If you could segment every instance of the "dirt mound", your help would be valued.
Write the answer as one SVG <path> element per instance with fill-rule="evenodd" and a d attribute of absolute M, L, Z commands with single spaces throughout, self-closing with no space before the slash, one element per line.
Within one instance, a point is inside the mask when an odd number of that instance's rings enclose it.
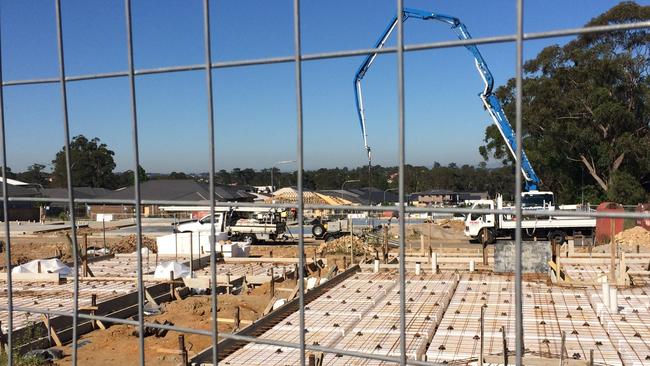
<path fill-rule="evenodd" d="M 640 226 L 635 226 L 635 227 L 625 230 L 615 235 L 615 240 L 617 244 L 632 245 L 641 245 L 650 246 L 650 232 L 644 228 Z"/>
<path fill-rule="evenodd" d="M 211 313 L 211 298 L 208 296 L 197 296 L 187 298 L 182 301 L 177 301 L 164 304 L 162 309 L 163 313 L 180 314 L 189 314 L 199 316 L 203 316 Z"/>
<path fill-rule="evenodd" d="M 410 240 L 419 240 L 421 234 L 424 236 L 425 240 L 439 240 L 443 241 L 462 240 L 467 240 L 463 233 L 464 223 L 460 221 L 452 220 L 446 220 L 439 223 L 427 223 L 407 224 L 406 229 L 406 237 Z M 394 239 L 398 235 L 399 225 L 391 225 L 389 233 Z"/>
<path fill-rule="evenodd" d="M 137 243 L 137 235 L 130 235 L 123 238 L 119 241 L 111 246 L 111 251 L 114 253 L 132 253 L 136 251 Z M 148 248 L 151 252 L 156 253 L 157 251 L 157 247 L 156 240 L 152 238 L 142 235 L 142 246 Z"/>
<path fill-rule="evenodd" d="M 353 251 L 354 255 L 361 255 L 368 254 L 373 252 L 370 247 L 366 242 L 359 238 L 355 236 L 346 236 L 323 243 L 318 247 L 317 253 L 321 255 L 328 254 L 345 254 L 350 253 L 350 245 L 352 244 Z"/>
<path fill-rule="evenodd" d="M 463 231 L 465 226 L 465 222 L 460 220 L 453 220 L 443 219 L 445 220 L 441 220 L 434 222 L 438 225 L 445 229 L 451 229 L 457 231 Z"/>

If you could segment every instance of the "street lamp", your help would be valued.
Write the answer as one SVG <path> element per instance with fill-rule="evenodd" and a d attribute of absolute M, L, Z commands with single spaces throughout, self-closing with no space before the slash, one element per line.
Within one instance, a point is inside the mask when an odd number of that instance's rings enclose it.
<path fill-rule="evenodd" d="M 383 198 L 383 202 L 386 202 L 386 193 L 387 191 L 391 191 L 398 190 L 398 188 L 389 188 L 385 190 L 384 191 Z"/>
<path fill-rule="evenodd" d="M 341 187 L 341 191 L 345 190 L 344 189 L 345 184 L 350 183 L 360 182 L 360 180 L 359 179 L 356 179 L 352 180 L 347 180 L 342 183 Z M 340 199 L 341 198 L 343 198 L 342 193 L 343 192 L 339 192 Z"/>
<path fill-rule="evenodd" d="M 297 161 L 295 160 L 285 160 L 283 161 L 279 161 L 275 163 L 272 167 L 271 172 L 271 194 L 274 190 L 274 171 L 277 165 L 283 164 L 294 163 Z"/>
<path fill-rule="evenodd" d="M 352 180 L 348 180 L 344 181 L 341 187 L 341 191 L 342 189 L 343 191 L 345 184 L 349 183 L 360 182 L 360 180 L 359 179 L 356 179 Z"/>

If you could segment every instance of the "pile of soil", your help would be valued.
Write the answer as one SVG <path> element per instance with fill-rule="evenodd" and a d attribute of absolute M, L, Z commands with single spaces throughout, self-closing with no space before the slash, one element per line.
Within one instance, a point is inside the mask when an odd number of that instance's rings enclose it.
<path fill-rule="evenodd" d="M 97 330 L 82 336 L 79 342 L 81 346 L 78 350 L 79 364 L 106 365 L 112 365 L 121 364 L 126 365 L 137 364 L 139 348 L 138 343 L 138 337 L 133 334 L 136 327 L 128 325 L 113 325 L 105 330 Z M 162 313 L 147 317 L 145 321 L 162 323 L 166 321 L 170 322 L 177 326 L 211 331 L 211 296 L 199 295 L 167 303 L 162 305 Z M 240 307 L 240 316 L 242 320 L 255 320 L 261 317 L 262 312 L 270 300 L 268 293 L 269 285 L 265 284 L 244 295 L 218 295 L 218 318 L 232 318 L 235 312 L 235 308 Z M 145 338 L 145 351 L 147 364 L 177 366 L 181 361 L 179 356 L 169 352 L 178 349 L 178 332 L 170 331 L 162 337 L 149 336 Z M 185 334 L 185 341 L 191 357 L 211 345 L 211 337 L 194 334 Z M 71 348 L 69 344 L 63 347 L 65 358 L 56 362 L 57 365 L 71 365 Z M 219 332 L 231 332 L 233 327 L 232 323 L 224 322 L 219 322 Z M 280 283 L 275 287 L 284 285 Z"/>
<path fill-rule="evenodd" d="M 635 227 L 625 230 L 615 235 L 615 240 L 617 244 L 630 245 L 639 245 L 650 246 L 650 232 L 644 228 L 640 226 L 635 226 Z"/>
<path fill-rule="evenodd" d="M 636 225 L 635 227 L 628 229 L 616 234 L 615 239 L 617 249 L 627 253 L 636 253 L 638 248 L 639 253 L 646 253 L 650 252 L 650 232 L 644 228 Z M 610 253 L 610 245 L 609 243 L 597 246 L 592 251 L 599 253 Z"/>
<path fill-rule="evenodd" d="M 456 241 L 464 241 L 468 239 L 463 235 L 464 224 L 463 222 L 452 220 L 446 220 L 441 223 L 428 223 L 408 224 L 406 227 L 406 238 L 412 240 L 419 240 L 421 234 L 427 240 Z M 398 237 L 399 225 L 394 224 L 390 226 L 389 235 L 394 238 Z"/>
<path fill-rule="evenodd" d="M 132 253 L 136 251 L 137 243 L 137 235 L 130 235 L 123 238 L 119 241 L 110 246 L 113 253 Z M 151 252 L 156 253 L 157 251 L 157 247 L 156 240 L 152 238 L 142 235 L 142 247 L 148 248 Z"/>
<path fill-rule="evenodd" d="M 442 220 L 439 220 L 435 222 L 438 225 L 445 229 L 450 229 L 458 231 L 462 231 L 464 230 L 465 222 L 460 220 L 453 220 L 446 219 Z"/>
<path fill-rule="evenodd" d="M 354 256 L 373 253 L 374 251 L 366 242 L 355 236 L 346 236 L 337 239 L 322 243 L 317 250 L 318 255 L 333 254 L 346 254 L 350 253 L 350 245 L 352 245 Z"/>

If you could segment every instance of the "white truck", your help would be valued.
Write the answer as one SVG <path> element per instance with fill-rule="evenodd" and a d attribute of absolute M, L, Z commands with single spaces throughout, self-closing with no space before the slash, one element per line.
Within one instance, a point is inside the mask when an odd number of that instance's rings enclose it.
<path fill-rule="evenodd" d="M 522 232 L 522 237 L 527 239 L 534 238 L 546 239 L 560 243 L 565 242 L 568 235 L 581 234 L 587 236 L 593 235 L 596 225 L 596 219 L 588 217 L 555 216 L 551 215 L 546 217 L 531 217 L 525 216 L 521 222 Z M 494 243 L 500 237 L 514 238 L 517 219 L 511 215 L 495 214 L 468 214 L 465 220 L 464 235 L 476 240 L 484 244 Z M 498 195 L 496 200 L 476 200 L 471 209 L 504 209 L 502 197 Z"/>
<path fill-rule="evenodd" d="M 286 240 L 286 224 L 282 209 L 251 207 L 227 208 L 221 208 L 217 207 L 214 214 L 215 220 L 215 230 L 218 232 L 227 232 L 230 238 L 243 241 L 249 244 L 253 244 L 259 241 L 267 241 Z M 211 216 L 208 214 L 197 220 L 182 222 L 174 226 L 174 231 L 179 233 L 184 232 L 203 233 L 210 232 Z"/>

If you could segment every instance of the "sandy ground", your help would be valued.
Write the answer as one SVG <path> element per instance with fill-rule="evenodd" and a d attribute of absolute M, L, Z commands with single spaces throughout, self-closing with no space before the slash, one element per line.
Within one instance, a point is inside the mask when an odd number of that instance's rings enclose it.
<path fill-rule="evenodd" d="M 127 325 L 114 325 L 105 330 L 98 330 L 80 337 L 78 352 L 78 363 L 85 365 L 129 365 L 136 364 L 139 356 L 139 341 L 138 336 L 133 334 L 135 327 Z M 211 309 L 210 296 L 196 295 L 179 301 L 175 301 L 164 305 L 162 314 L 146 317 L 146 322 L 157 322 L 161 323 L 168 321 L 177 326 L 205 330 L 211 330 Z M 259 318 L 270 300 L 269 285 L 265 284 L 256 288 L 247 294 L 236 295 L 218 294 L 218 318 L 233 318 L 237 305 L 240 309 L 240 316 L 242 320 L 254 320 Z M 181 361 L 180 356 L 173 354 L 178 348 L 178 335 L 181 333 L 169 331 L 164 337 L 149 336 L 145 338 L 145 356 L 147 364 L 158 365 L 176 365 Z M 185 334 L 185 340 L 189 353 L 190 358 L 211 345 L 211 337 L 193 334 Z M 71 365 L 71 346 L 67 345 L 63 349 L 65 357 L 55 364 L 59 365 Z M 218 332 L 232 332 L 234 326 L 230 323 L 218 323 Z M 289 281 L 276 283 L 276 289 L 283 288 L 295 288 L 295 282 Z"/>

